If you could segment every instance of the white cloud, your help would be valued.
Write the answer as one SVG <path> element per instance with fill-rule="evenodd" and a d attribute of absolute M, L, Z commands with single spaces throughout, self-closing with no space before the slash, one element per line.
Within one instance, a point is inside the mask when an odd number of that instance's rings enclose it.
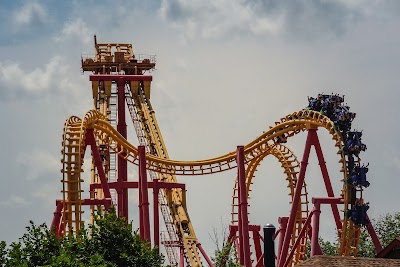
<path fill-rule="evenodd" d="M 0 202 L 0 206 L 3 207 L 12 207 L 14 208 L 19 207 L 26 206 L 30 203 L 24 198 L 13 194 L 8 199 L 1 201 Z"/>
<path fill-rule="evenodd" d="M 31 70 L 27 70 L 22 67 L 24 65 L 17 62 L 0 62 L 0 85 L 2 89 L 0 92 L 0 100 L 5 101 L 11 99 L 26 99 L 28 96 L 31 100 L 37 98 L 44 100 L 50 97 L 55 101 L 55 97 L 68 97 L 73 105 L 81 105 L 83 101 L 80 96 L 85 93 L 81 90 L 84 77 L 79 75 L 77 70 L 71 71 L 70 64 L 65 57 L 55 55 L 43 66 L 39 66 Z"/>
<path fill-rule="evenodd" d="M 283 20 L 282 17 L 275 19 L 274 20 L 267 17 L 263 17 L 265 18 L 260 18 L 256 19 L 248 25 L 253 33 L 261 35 L 267 33 L 274 34 L 279 33 L 282 28 L 283 24 Z"/>
<path fill-rule="evenodd" d="M 175 0 L 162 0 L 158 14 L 173 26 L 182 32 L 182 37 L 185 42 L 199 38 L 210 39 L 241 36 L 245 34 L 266 35 L 286 34 L 292 37 L 302 37 L 307 40 L 325 36 L 339 36 L 348 31 L 354 23 L 358 22 L 360 18 L 377 15 L 377 9 L 386 7 L 381 1 L 373 0 L 360 1 L 356 0 L 342 0 L 338 1 L 328 0 L 320 0 L 311 2 L 305 1 L 266 1 L 256 0 L 252 1 L 236 0 L 195 1 Z"/>
<path fill-rule="evenodd" d="M 159 9 L 159 13 L 163 19 L 171 21 L 173 26 L 183 31 L 183 36 L 185 40 L 191 40 L 198 37 L 205 38 L 218 38 L 225 35 L 230 34 L 234 35 L 250 31 L 251 33 L 260 34 L 266 34 L 275 33 L 280 30 L 280 20 L 273 17 L 269 17 L 259 16 L 254 7 L 240 0 L 229 1 L 223 0 L 208 2 L 210 1 L 197 1 L 169 0 L 163 0 Z"/>
<path fill-rule="evenodd" d="M 43 177 L 47 176 L 47 174 L 52 173 L 57 173 L 61 166 L 60 160 L 61 156 L 59 155 L 53 155 L 48 151 L 36 148 L 32 152 L 26 153 L 27 152 L 20 153 L 17 157 L 17 162 L 26 172 L 25 176 L 27 180 L 34 180 Z"/>
<path fill-rule="evenodd" d="M 80 18 L 77 19 L 73 21 L 67 21 L 64 25 L 62 31 L 55 39 L 57 42 L 61 42 L 67 40 L 75 39 L 84 44 L 88 44 L 92 42 L 93 31 L 89 29 L 86 22 L 84 21 Z"/>
<path fill-rule="evenodd" d="M 46 10 L 43 6 L 36 2 L 29 2 L 22 6 L 20 9 L 15 12 L 14 17 L 16 23 L 21 26 L 26 25 L 39 24 L 43 24 L 47 21 L 48 17 L 48 14 Z"/>
<path fill-rule="evenodd" d="M 52 88 L 55 78 L 60 74 L 65 72 L 67 68 L 63 61 L 63 58 L 59 56 L 55 56 L 42 68 L 38 67 L 30 72 L 26 72 L 21 68 L 19 63 L 13 62 L 8 64 L 0 62 L 0 82 L 6 85 L 6 91 L 8 87 L 9 88 L 19 88 L 23 91 L 31 93 L 42 93 L 56 88 Z"/>

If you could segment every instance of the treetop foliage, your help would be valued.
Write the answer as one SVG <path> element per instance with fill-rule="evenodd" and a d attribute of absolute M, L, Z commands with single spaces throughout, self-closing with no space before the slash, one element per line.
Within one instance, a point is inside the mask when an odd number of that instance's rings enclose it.
<path fill-rule="evenodd" d="M 164 262 L 164 257 L 157 254 L 156 248 L 150 249 L 149 244 L 141 240 L 137 232 L 132 232 L 132 225 L 127 223 L 124 219 L 116 217 L 115 210 L 110 210 L 110 212 L 103 214 L 99 211 L 95 216 L 95 224 L 91 225 L 88 229 L 82 229 L 76 234 L 68 234 L 64 237 L 57 238 L 54 232 L 48 230 L 46 224 L 37 226 L 31 221 L 29 226 L 25 228 L 27 231 L 18 242 L 14 242 L 7 248 L 5 241 L 0 243 L 0 267 L 13 267 L 17 266 L 26 267 L 34 267 L 38 266 L 49 267 L 140 267 L 144 266 L 153 267 L 160 267 Z"/>
<path fill-rule="evenodd" d="M 377 218 L 378 219 L 372 219 L 371 222 L 381 243 L 383 247 L 385 247 L 392 242 L 395 238 L 400 237 L 400 212 L 397 212 L 393 214 L 386 214 Z M 376 252 L 371 238 L 368 233 L 366 228 L 362 228 L 360 236 L 359 247 L 357 256 L 364 257 L 375 257 L 377 253 Z M 322 249 L 325 255 L 337 255 L 337 250 L 338 244 L 335 242 L 326 241 L 320 238 L 319 242 Z"/>

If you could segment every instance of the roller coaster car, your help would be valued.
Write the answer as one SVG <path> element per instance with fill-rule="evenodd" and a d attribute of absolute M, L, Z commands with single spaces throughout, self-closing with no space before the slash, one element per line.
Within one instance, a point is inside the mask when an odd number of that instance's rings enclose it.
<path fill-rule="evenodd" d="M 339 94 L 334 94 L 336 95 L 331 95 L 330 97 L 332 102 L 337 106 L 338 106 L 344 102 L 344 96 L 340 96 Z"/>
<path fill-rule="evenodd" d="M 327 116 L 334 121 L 337 120 L 337 112 L 338 110 L 342 110 L 342 106 L 341 105 L 343 101 L 343 98 L 342 98 L 337 95 L 330 95 L 329 98 L 326 98 L 323 103 L 323 107 L 322 109 L 326 115 Z"/>
<path fill-rule="evenodd" d="M 100 144 L 99 149 L 99 153 L 102 160 L 103 161 L 105 161 L 107 157 L 108 153 L 108 149 L 106 144 Z"/>
<path fill-rule="evenodd" d="M 331 95 L 325 94 L 318 94 L 317 98 L 319 99 L 317 100 L 324 101 L 327 99 L 330 99 Z"/>
<path fill-rule="evenodd" d="M 283 133 L 282 137 L 276 137 L 275 141 L 277 142 L 275 143 L 287 143 L 287 139 Z"/>
<path fill-rule="evenodd" d="M 287 138 L 285 134 L 280 135 L 282 136 L 277 136 L 275 140 L 277 144 L 278 143 L 287 143 Z M 283 128 L 280 128 L 280 130 L 283 130 Z"/>
<path fill-rule="evenodd" d="M 352 132 L 348 132 L 345 144 L 344 152 L 349 154 L 351 153 L 357 155 L 362 151 L 364 151 L 367 149 L 366 145 L 362 143 L 361 139 L 362 135 L 362 132 L 354 131 Z"/>
<path fill-rule="evenodd" d="M 359 204 L 354 205 L 352 209 L 347 211 L 347 217 L 351 219 L 356 226 L 366 226 L 368 223 L 369 225 L 369 220 L 367 218 L 367 211 L 369 208 L 369 207 L 368 203 L 364 204 L 363 204 L 357 203 Z"/>
<path fill-rule="evenodd" d="M 356 115 L 357 114 L 349 111 L 350 108 L 347 106 L 338 106 L 335 111 L 334 114 L 336 118 L 334 119 L 337 121 L 348 121 L 352 122 L 354 119 Z"/>
<path fill-rule="evenodd" d="M 307 108 L 308 109 L 314 110 L 316 111 L 320 111 L 321 107 L 321 104 L 319 99 L 311 97 L 308 98 L 309 104 Z"/>
<path fill-rule="evenodd" d="M 320 113 L 330 118 L 332 118 L 333 112 L 333 111 L 329 103 L 327 104 L 328 103 L 323 103 L 321 108 Z"/>
<path fill-rule="evenodd" d="M 341 105 L 344 101 L 344 95 L 342 98 L 339 94 L 335 94 L 327 95 L 319 94 L 318 97 L 321 101 L 329 102 L 331 104 L 329 105 L 337 106 Z"/>
<path fill-rule="evenodd" d="M 355 167 L 352 173 L 350 178 L 348 179 L 348 183 L 354 185 L 352 186 L 367 187 L 371 184 L 367 181 L 366 176 L 367 171 L 368 173 L 368 165 L 366 166 L 363 165 L 362 167 L 358 166 Z"/>
<path fill-rule="evenodd" d="M 336 121 L 334 122 L 337 127 L 341 132 L 346 133 L 351 130 L 351 122 L 347 121 Z"/>
<path fill-rule="evenodd" d="M 320 94 L 316 97 L 318 98 L 308 97 L 309 105 L 306 109 L 310 109 L 312 110 L 319 111 L 331 118 L 331 116 L 335 115 L 334 110 L 341 105 L 344 101 L 344 96 L 342 97 L 337 94 L 326 95 L 324 94 Z"/>

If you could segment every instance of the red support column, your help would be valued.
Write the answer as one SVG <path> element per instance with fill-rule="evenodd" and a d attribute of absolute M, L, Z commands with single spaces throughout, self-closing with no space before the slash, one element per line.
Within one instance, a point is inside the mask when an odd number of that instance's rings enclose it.
<path fill-rule="evenodd" d="M 145 148 L 144 146 L 140 146 L 138 147 L 139 169 L 139 181 L 140 179 L 139 186 L 139 192 L 141 196 L 141 202 L 140 204 L 142 212 L 140 215 L 143 216 L 142 225 L 140 225 L 141 229 L 143 226 L 143 232 L 144 236 L 142 238 L 143 240 L 147 240 L 151 245 L 150 227 L 149 212 L 148 189 L 147 175 L 146 164 L 146 155 Z"/>
<path fill-rule="evenodd" d="M 56 209 L 54 213 L 54 216 L 51 225 L 50 230 L 55 231 L 53 232 L 57 235 L 55 236 L 58 237 L 59 230 L 61 226 L 60 225 L 61 218 L 62 216 L 61 212 L 63 208 L 63 202 L 61 201 L 60 200 L 57 204 Z"/>
<path fill-rule="evenodd" d="M 370 222 L 367 225 L 367 230 L 371 238 L 375 248 L 375 250 L 377 254 L 383 250 L 382 244 L 380 242 L 369 218 L 367 214 L 367 220 Z"/>
<path fill-rule="evenodd" d="M 197 243 L 196 245 L 200 251 L 206 261 L 209 266 L 210 267 L 214 267 L 213 263 L 212 262 L 202 247 L 200 243 Z"/>
<path fill-rule="evenodd" d="M 234 240 L 234 244 L 237 252 L 238 250 L 240 253 L 240 246 L 239 242 L 240 242 L 238 238 L 235 238 Z"/>
<path fill-rule="evenodd" d="M 293 246 L 293 248 L 296 248 L 299 244 L 302 239 L 306 234 L 306 230 L 308 229 L 311 222 L 311 219 L 314 213 L 314 209 L 308 216 L 306 220 L 303 225 L 303 227 L 300 232 Z M 289 254 L 283 266 L 288 266 L 292 258 L 295 251 L 295 249 L 292 249 Z M 286 216 L 285 218 L 287 218 Z"/>
<path fill-rule="evenodd" d="M 264 262 L 264 254 L 262 254 L 260 258 L 257 259 L 257 263 L 256 263 L 255 267 L 264 267 L 263 260 Z"/>
<path fill-rule="evenodd" d="M 318 242 L 319 234 L 319 229 L 320 215 L 321 211 L 320 208 L 320 204 L 321 203 L 317 202 L 313 204 L 315 205 L 312 223 L 312 228 L 311 247 L 311 257 L 319 254 L 317 253 L 319 244 Z M 313 201 L 314 202 L 314 198 Z"/>
<path fill-rule="evenodd" d="M 285 237 L 286 230 L 288 221 L 288 217 L 280 217 L 278 218 L 278 222 L 280 225 L 280 229 L 278 230 L 280 234 L 279 235 L 278 251 L 277 252 L 278 257 L 277 266 L 279 266 L 279 256 L 281 253 L 282 248 L 284 239 Z"/>
<path fill-rule="evenodd" d="M 128 222 L 128 190 L 125 188 L 123 188 L 123 183 L 127 181 L 127 161 L 120 155 L 118 158 L 118 179 L 117 179 L 119 186 L 117 190 L 118 194 L 118 212 L 119 216 L 125 217 Z M 117 130 L 126 140 L 127 136 L 127 128 L 125 114 L 125 81 L 123 77 L 119 77 L 117 80 L 118 109 L 118 117 Z"/>
<path fill-rule="evenodd" d="M 318 242 L 317 244 L 316 251 L 317 255 L 323 255 L 323 252 Z M 308 234 L 310 238 L 311 240 L 312 238 L 312 226 L 309 226 Z"/>
<path fill-rule="evenodd" d="M 315 148 L 319 163 L 322 174 L 326 188 L 328 197 L 334 197 L 334 194 L 331 182 L 329 176 L 324 158 L 319 140 L 316 130 L 314 130 L 309 133 L 313 135 L 313 144 Z M 342 225 L 339 212 L 337 205 L 331 203 L 331 207 L 334 218 L 338 232 L 342 227 Z"/>
<path fill-rule="evenodd" d="M 237 226 L 231 225 L 229 227 L 229 234 L 227 240 L 227 242 L 231 242 L 237 239 L 235 237 L 236 235 L 236 233 L 238 229 L 237 230 Z"/>
<path fill-rule="evenodd" d="M 184 248 L 183 243 L 180 247 L 180 262 L 179 267 L 184 267 Z"/>
<path fill-rule="evenodd" d="M 254 246 L 256 257 L 258 259 L 262 256 L 262 252 L 260 240 L 261 239 L 260 236 L 259 232 L 255 230 L 252 231 L 253 236 Z"/>
<path fill-rule="evenodd" d="M 322 255 L 323 253 L 320 246 L 318 242 L 319 235 L 319 231 L 320 213 L 321 213 L 320 206 L 322 204 L 336 205 L 340 204 L 344 204 L 343 200 L 342 198 L 328 197 L 321 197 L 317 198 L 317 197 L 312 199 L 312 203 L 314 204 L 314 208 L 312 212 L 313 216 L 313 223 L 310 236 L 311 236 L 311 256 L 318 255 Z M 310 214 L 309 217 L 307 218 L 310 218 Z"/>
<path fill-rule="evenodd" d="M 238 212 L 238 238 L 234 241 L 236 241 L 237 251 L 238 251 L 239 263 L 242 265 L 244 265 L 244 256 L 242 246 L 243 248 L 243 237 L 242 230 L 243 226 L 242 221 L 242 215 L 241 217 L 242 212 L 240 202 L 241 204 L 240 189 L 239 180 L 238 182 L 238 192 L 239 196 L 238 199 L 239 203 Z"/>
<path fill-rule="evenodd" d="M 139 234 L 142 240 L 143 240 L 145 235 L 144 226 L 144 222 L 143 207 L 142 202 L 143 204 L 142 196 L 142 192 L 141 187 L 142 181 L 141 183 L 142 177 L 139 168 L 138 172 L 138 191 L 139 201 L 138 205 L 139 213 Z M 139 166 L 140 167 L 140 163 L 139 162 Z"/>
<path fill-rule="evenodd" d="M 86 133 L 86 138 L 87 144 L 91 146 L 92 155 L 94 160 L 94 163 L 97 169 L 101 184 L 101 187 L 104 193 L 104 197 L 107 199 L 111 199 L 111 196 L 109 187 L 107 179 L 104 172 L 103 163 L 101 159 L 99 151 L 97 147 L 92 129 L 88 129 Z M 109 206 L 110 205 L 106 204 L 104 209 L 108 210 Z"/>
<path fill-rule="evenodd" d="M 240 213 L 241 223 L 241 227 L 239 227 L 239 237 L 243 236 L 242 237 L 243 242 L 240 244 L 240 248 L 243 252 L 243 258 L 240 259 L 242 265 L 246 267 L 251 267 L 250 251 L 249 240 L 249 225 L 248 218 L 247 205 L 246 184 L 244 154 L 244 146 L 237 146 L 237 158 L 238 174 L 239 196 L 239 201 Z"/>
<path fill-rule="evenodd" d="M 312 142 L 313 144 L 312 136 L 309 131 L 315 131 L 315 129 L 309 129 L 306 142 L 302 161 L 298 179 L 297 179 L 294 197 L 293 198 L 291 210 L 288 222 L 284 240 L 282 247 L 281 252 L 279 259 L 279 267 L 283 267 L 285 263 L 289 248 L 289 244 L 291 239 L 291 233 L 293 229 L 299 204 L 302 188 L 304 182 L 311 146 Z"/>
<path fill-rule="evenodd" d="M 158 207 L 159 201 L 158 203 L 159 188 L 158 181 L 159 180 L 155 179 L 153 181 L 153 203 L 154 227 L 154 246 L 157 247 L 157 252 L 159 255 L 159 248 L 160 244 L 159 239 L 160 234 L 159 233 L 159 211 Z"/>

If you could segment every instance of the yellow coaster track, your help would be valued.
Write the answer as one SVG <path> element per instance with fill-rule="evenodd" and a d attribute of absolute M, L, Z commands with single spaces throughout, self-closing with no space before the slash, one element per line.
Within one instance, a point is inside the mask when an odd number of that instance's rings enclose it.
<path fill-rule="evenodd" d="M 293 200 L 297 179 L 297 174 L 299 173 L 300 163 L 297 158 L 289 148 L 282 144 L 277 144 L 269 150 L 267 150 L 261 155 L 247 165 L 245 174 L 246 176 L 246 195 L 247 193 L 248 203 L 250 198 L 251 187 L 255 173 L 262 160 L 267 156 L 270 155 L 274 156 L 280 163 L 286 177 L 288 184 L 290 200 L 291 202 Z M 301 231 L 305 222 L 303 218 L 307 218 L 309 214 L 308 199 L 308 195 L 305 181 L 302 187 L 301 199 L 299 205 L 294 227 L 292 232 L 290 249 L 293 249 L 293 246 Z M 232 215 L 231 224 L 237 224 L 238 222 L 239 207 L 238 198 L 239 200 L 238 191 L 238 179 L 236 179 L 234 189 L 233 187 L 232 208 Z M 304 236 L 296 249 L 292 263 L 297 263 L 305 259 L 305 255 L 307 242 L 307 236 Z"/>
<path fill-rule="evenodd" d="M 63 171 L 64 175 L 63 182 L 72 190 L 64 190 L 64 201 L 75 208 L 67 207 L 63 214 L 63 222 L 67 232 L 75 222 L 75 230 L 81 227 L 80 206 L 81 179 L 80 174 L 83 162 L 80 156 L 70 157 L 66 152 L 74 151 L 74 155 L 82 155 L 85 148 L 84 144 L 85 130 L 93 129 L 97 139 L 131 163 L 138 165 L 138 149 L 129 143 L 108 121 L 106 116 L 92 109 L 87 113 L 82 121 L 73 116 L 67 120 L 65 126 L 63 143 L 64 147 L 63 152 L 64 162 Z M 279 161 L 285 164 L 285 171 L 289 172 L 288 176 L 289 186 L 293 191 L 295 169 L 298 163 L 287 166 L 288 162 L 293 161 L 291 154 L 282 147 L 280 151 L 271 152 L 277 149 L 276 137 L 284 135 L 288 138 L 308 129 L 321 127 L 326 129 L 331 135 L 341 157 L 343 180 L 346 181 L 346 160 L 342 151 L 343 143 L 340 133 L 336 130 L 333 122 L 327 117 L 318 112 L 310 110 L 303 110 L 289 115 L 282 119 L 260 136 L 245 146 L 245 157 L 246 163 L 253 167 L 248 172 L 248 177 L 252 177 L 255 169 L 262 157 L 269 153 L 275 153 L 278 158 L 287 158 Z M 210 159 L 195 161 L 179 161 L 147 154 L 147 166 L 149 170 L 164 174 L 167 179 L 175 179 L 173 175 L 200 175 L 216 173 L 231 169 L 236 167 L 235 151 Z M 359 229 L 355 227 L 352 221 L 343 215 L 343 226 L 340 237 L 339 255 L 356 255 Z M 177 226 L 183 231 L 182 236 L 186 246 L 190 247 L 197 242 L 196 236 L 189 236 L 187 230 L 193 230 L 191 226 L 185 229 L 183 225 L 190 222 L 187 215 L 186 207 L 178 206 L 178 210 L 173 217 Z M 348 209 L 350 203 L 349 188 L 345 181 L 342 192 L 344 199 L 344 211 Z M 201 261 L 197 260 L 198 256 L 197 250 L 193 249 L 197 256 L 192 256 L 188 259 L 192 266 L 201 266 Z M 155 121 L 154 112 L 148 112 L 144 109 L 143 119 L 154 118 L 153 128 L 159 130 Z M 166 151 L 159 148 L 158 152 L 167 156 Z M 175 195 L 177 202 L 181 199 L 178 191 Z M 252 180 L 248 178 L 248 189 Z M 301 203 L 308 202 L 305 198 Z M 302 208 L 301 213 L 308 209 Z M 161 135 L 158 136 L 162 140 Z"/>
<path fill-rule="evenodd" d="M 76 117 L 69 118 L 64 125 L 62 158 L 63 168 L 63 199 L 62 224 L 65 231 L 75 231 L 83 227 L 82 214 L 82 181 L 81 174 L 85 147 L 85 135 L 87 129 L 93 129 L 98 147 L 103 156 L 103 165 L 106 176 L 110 183 L 116 176 L 116 157 L 122 157 L 134 164 L 138 165 L 138 152 L 136 147 L 132 145 L 115 129 L 116 113 L 115 107 L 116 91 L 115 84 L 110 81 L 92 81 L 93 99 L 96 110 L 89 111 L 82 120 Z M 236 167 L 236 151 L 215 158 L 197 161 L 184 161 L 170 160 L 150 99 L 150 82 L 132 81 L 125 85 L 125 97 L 140 145 L 145 145 L 147 153 L 147 165 L 151 179 L 157 179 L 167 182 L 177 182 L 176 175 L 203 175 L 225 171 Z M 268 155 L 273 155 L 278 159 L 285 173 L 292 201 L 300 164 L 294 154 L 278 141 L 282 136 L 288 138 L 308 129 L 321 127 L 327 129 L 335 142 L 342 165 L 343 181 L 344 212 L 350 209 L 351 189 L 346 181 L 348 177 L 346 156 L 343 152 L 343 142 L 341 134 L 330 119 L 319 112 L 308 110 L 303 110 L 289 115 L 283 118 L 267 131 L 245 146 L 246 178 L 247 195 L 248 197 L 255 172 L 261 161 Z M 95 57 L 82 58 L 82 70 L 99 74 L 140 75 L 155 68 L 155 57 L 135 55 L 131 44 L 110 43 L 106 44 L 98 44 L 95 36 Z M 170 241 L 182 243 L 184 247 L 187 266 L 203 266 L 197 248 L 198 243 L 181 190 L 174 190 L 170 193 L 161 190 L 159 196 L 161 212 L 165 222 Z M 304 182 L 295 223 L 292 232 L 290 249 L 296 251 L 290 265 L 296 264 L 304 259 L 307 237 L 303 238 L 297 248 L 292 247 L 303 226 L 304 219 L 309 214 L 307 189 Z M 353 222 L 344 215 L 338 251 L 340 255 L 356 255 L 359 235 L 359 227 L 354 226 Z M 232 223 L 237 222 L 237 182 L 236 180 L 232 202 Z M 177 256 L 172 247 L 165 246 L 171 265 L 177 264 Z M 93 199 L 100 199 L 104 197 L 102 189 L 97 189 L 89 195 Z M 99 183 L 99 178 L 92 161 L 91 183 Z M 115 205 L 115 195 L 111 195 Z"/>
<path fill-rule="evenodd" d="M 179 190 L 172 190 L 172 194 L 167 197 L 167 192 L 165 191 L 163 196 L 166 200 L 169 209 L 168 211 L 173 220 L 175 231 L 178 236 L 180 242 L 184 245 L 186 261 L 189 266 L 201 266 L 201 261 L 197 246 L 198 241 L 187 211 L 186 203 L 183 199 L 182 192 Z M 139 82 L 138 87 L 137 94 L 132 94 L 132 98 L 136 109 L 139 121 L 145 137 L 148 150 L 152 156 L 154 156 L 165 159 L 169 159 L 169 157 L 166 146 L 164 142 L 155 115 L 155 113 L 151 105 L 149 97 L 146 96 L 143 84 Z M 175 174 L 165 173 L 159 175 L 159 179 L 166 182 L 177 182 Z M 163 212 L 164 217 L 167 215 Z"/>

